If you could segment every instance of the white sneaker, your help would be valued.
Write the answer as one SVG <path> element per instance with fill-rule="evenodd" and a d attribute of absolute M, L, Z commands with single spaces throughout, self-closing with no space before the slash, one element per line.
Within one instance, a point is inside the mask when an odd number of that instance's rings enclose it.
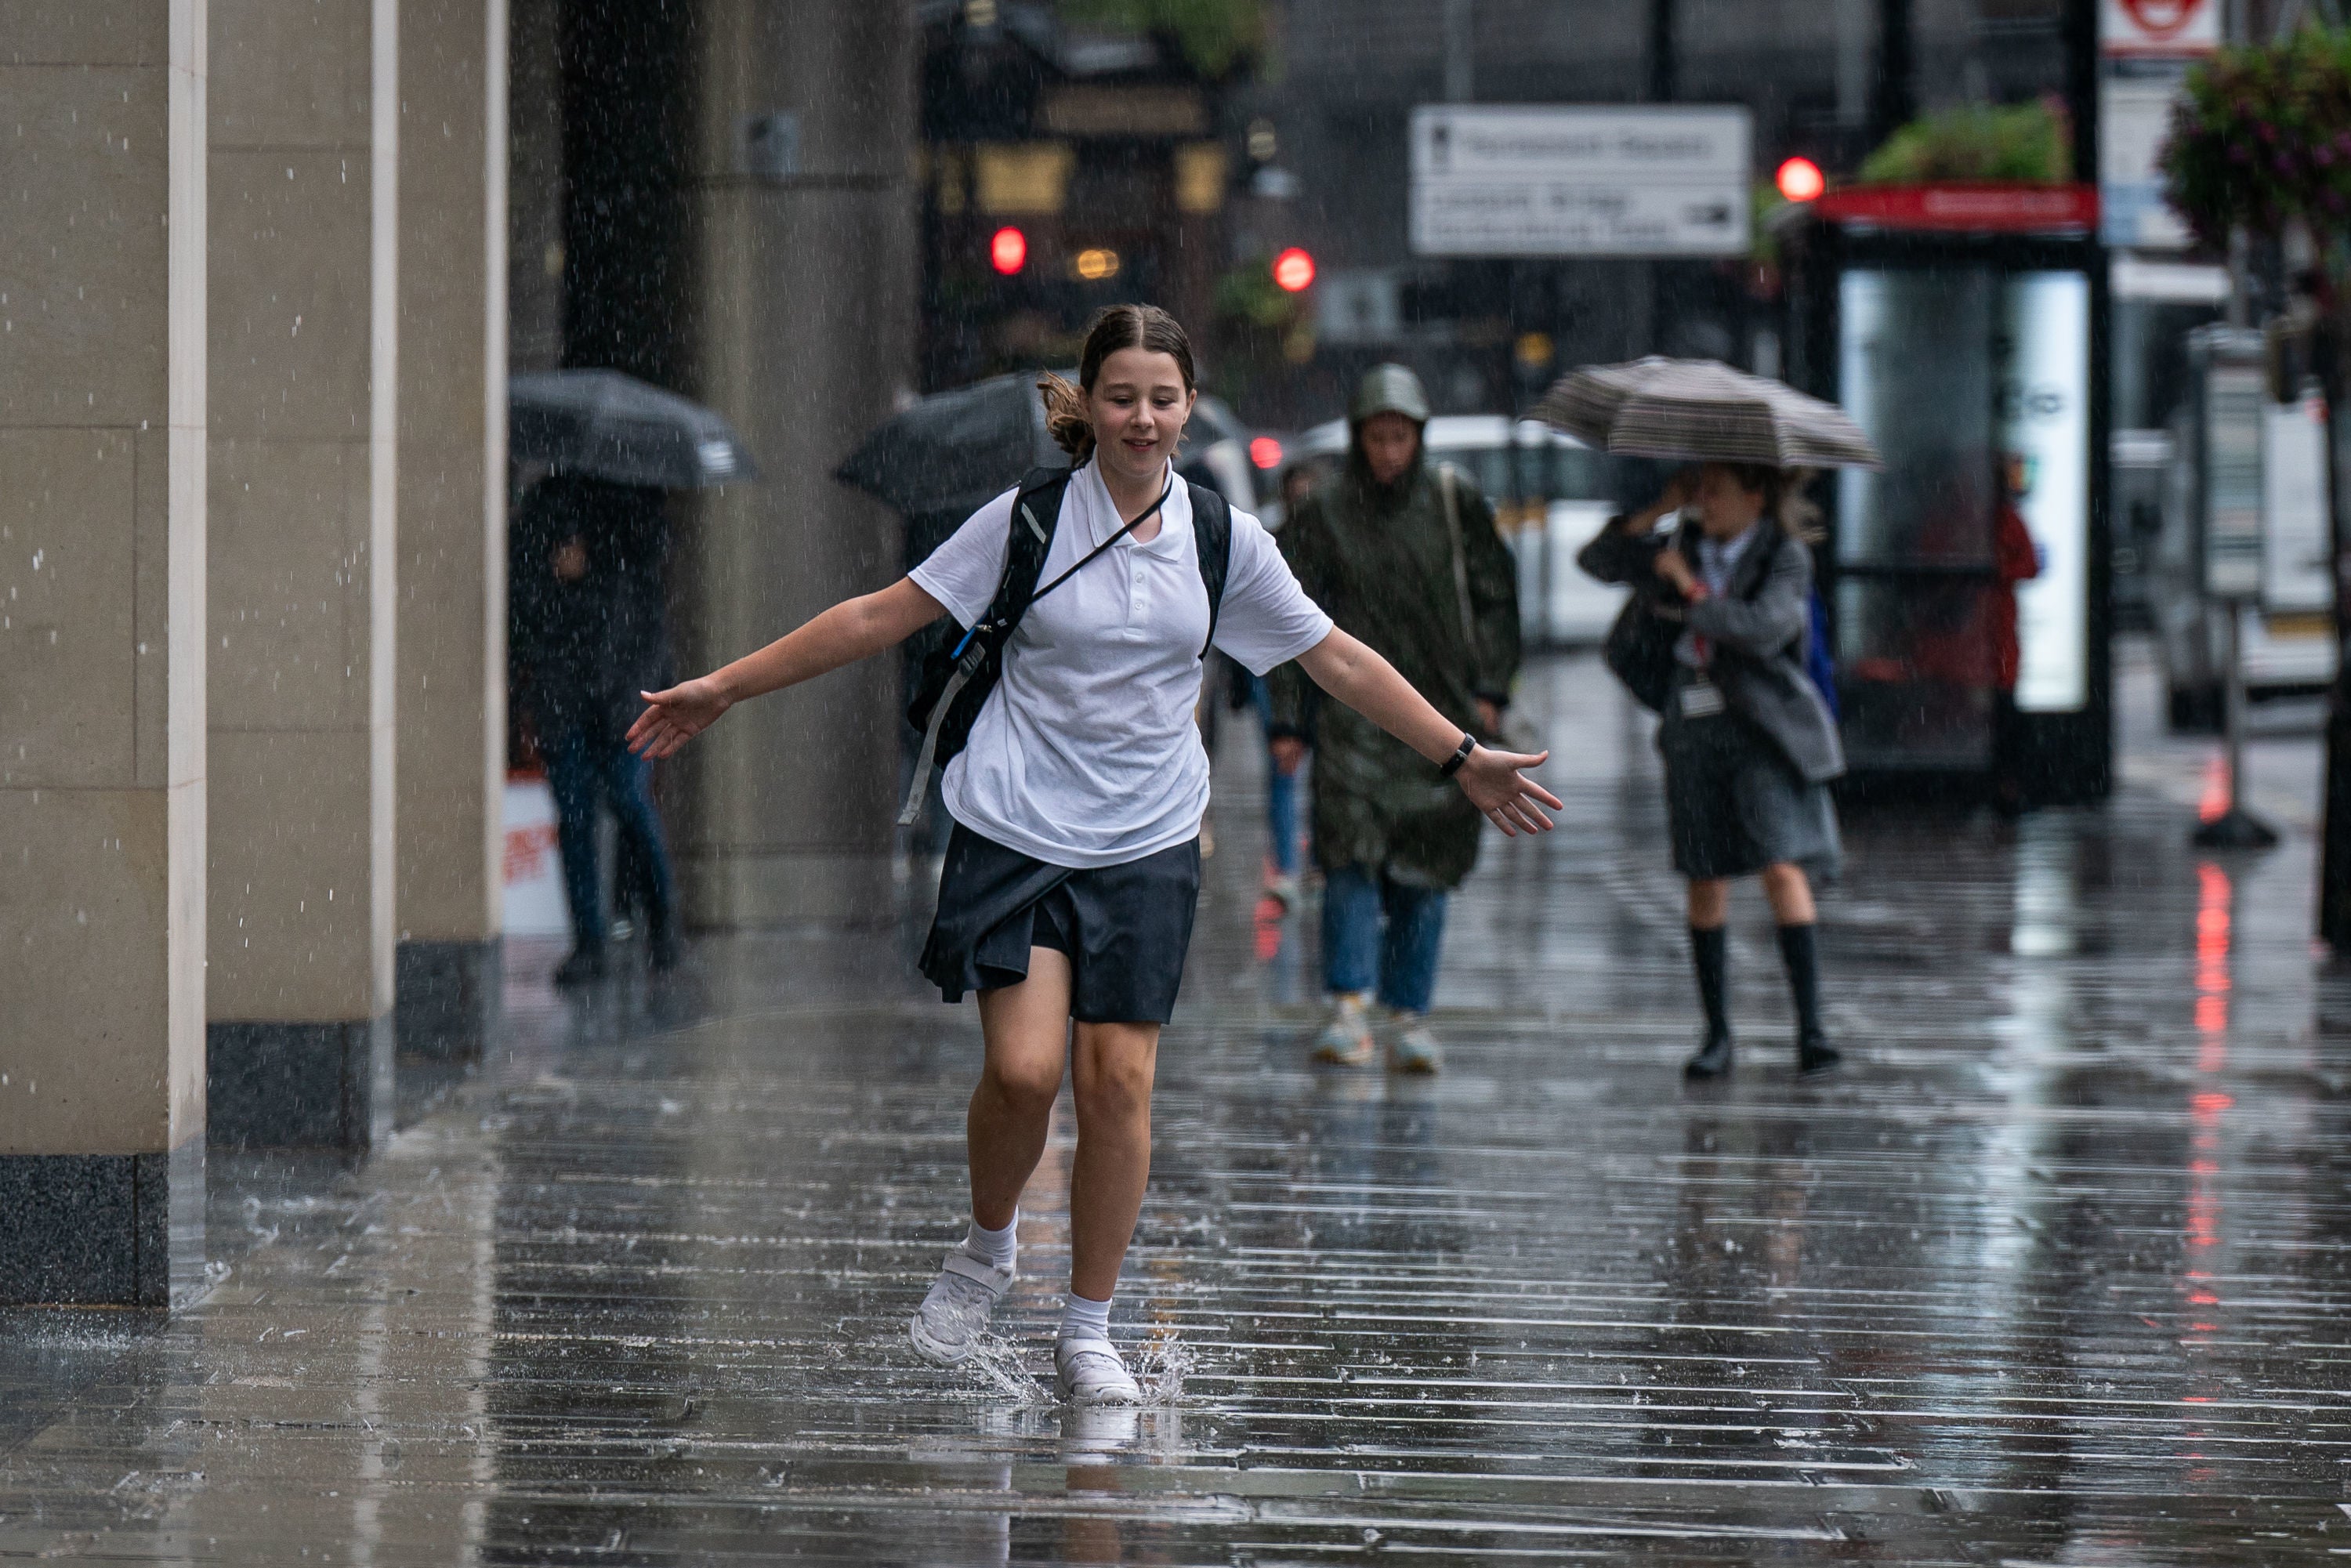
<path fill-rule="evenodd" d="M 959 1244 L 946 1256 L 941 1270 L 910 1322 L 910 1336 L 916 1350 L 926 1359 L 942 1365 L 958 1364 L 971 1354 L 996 1305 L 1018 1277 L 1015 1270 L 998 1268 L 974 1257 Z"/>
<path fill-rule="evenodd" d="M 1057 1386 L 1062 1397 L 1081 1406 L 1138 1405 L 1143 1400 L 1140 1388 L 1113 1345 L 1107 1340 L 1063 1338 L 1056 1342 L 1055 1355 Z"/>
<path fill-rule="evenodd" d="M 1334 998 L 1332 1009 L 1316 1040 L 1314 1059 L 1329 1064 L 1361 1068 L 1372 1061 L 1375 1051 L 1374 1027 L 1365 993 L 1340 993 Z"/>
<path fill-rule="evenodd" d="M 1394 1072 L 1410 1074 L 1434 1074 L 1439 1071 L 1443 1056 L 1438 1042 L 1419 1015 L 1396 1013 L 1390 1021 L 1393 1032 L 1388 1045 L 1388 1069 Z"/>

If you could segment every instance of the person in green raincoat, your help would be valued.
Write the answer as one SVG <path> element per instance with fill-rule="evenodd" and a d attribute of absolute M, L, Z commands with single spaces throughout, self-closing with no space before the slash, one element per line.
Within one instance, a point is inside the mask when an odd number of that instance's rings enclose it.
<path fill-rule="evenodd" d="M 1515 567 L 1487 502 L 1468 476 L 1425 462 L 1422 437 L 1430 411 L 1420 382 L 1406 367 L 1386 363 L 1365 375 L 1350 404 L 1351 447 L 1343 470 L 1300 506 L 1277 538 L 1304 590 L 1352 634 L 1381 652 L 1449 719 L 1486 738 L 1496 736 L 1521 655 Z M 1448 895 L 1475 866 L 1483 819 L 1426 760 L 1345 707 L 1327 704 L 1309 721 L 1310 685 L 1294 664 L 1272 673 L 1270 730 L 1277 764 L 1294 770 L 1312 732 L 1311 839 L 1323 875 L 1322 949 L 1330 1012 L 1315 1043 L 1318 1059 L 1343 1066 L 1367 1065 L 1385 1032 L 1392 1070 L 1435 1072 L 1440 1052 L 1425 1022 L 1436 980 Z"/>

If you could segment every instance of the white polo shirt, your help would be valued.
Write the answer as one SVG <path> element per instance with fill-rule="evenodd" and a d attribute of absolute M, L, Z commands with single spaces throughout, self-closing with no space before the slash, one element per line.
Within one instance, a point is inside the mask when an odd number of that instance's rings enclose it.
<path fill-rule="evenodd" d="M 1210 622 L 1186 487 L 1179 478 L 1165 504 L 1159 534 L 1145 545 L 1128 536 L 1029 611 L 1008 643 L 1001 678 L 982 709 L 966 747 L 946 767 L 942 798 L 953 819 L 987 838 L 1048 863 L 1080 870 L 1128 862 L 1196 837 L 1209 796 L 1209 764 L 1194 718 Z M 1234 511 L 1228 580 L 1216 627 L 1215 645 L 1259 674 L 1322 643 L 1333 623 L 1302 591 L 1270 535 L 1251 514 Z M 1004 570 L 1015 492 L 1008 491 L 978 510 L 909 576 L 967 627 L 986 614 Z M 1039 586 L 1049 584 L 1123 526 L 1096 465 L 1091 461 L 1071 477 Z"/>

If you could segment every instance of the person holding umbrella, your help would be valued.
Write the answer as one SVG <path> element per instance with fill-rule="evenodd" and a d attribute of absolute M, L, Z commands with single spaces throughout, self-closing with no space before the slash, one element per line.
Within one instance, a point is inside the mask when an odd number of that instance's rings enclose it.
<path fill-rule="evenodd" d="M 1644 703 L 1659 712 L 1673 863 L 1685 879 L 1694 971 L 1706 1021 L 1701 1048 L 1684 1066 L 1688 1078 L 1711 1080 L 1730 1071 L 1734 1053 L 1728 1006 L 1728 892 L 1732 878 L 1760 875 L 1779 928 L 1779 943 L 1797 1019 L 1797 1065 L 1802 1072 L 1824 1071 L 1841 1061 L 1821 1019 L 1813 882 L 1838 870 L 1842 845 L 1828 784 L 1845 770 L 1836 723 L 1809 670 L 1813 570 L 1803 534 L 1802 470 L 1820 465 L 1876 466 L 1876 452 L 1842 409 L 1716 362 L 1654 359 L 1574 371 L 1546 395 L 1534 414 L 1614 454 L 1698 461 L 1646 509 L 1615 518 L 1578 557 L 1591 576 L 1636 589 L 1608 641 L 1608 664 Z"/>
<path fill-rule="evenodd" d="M 1036 475 L 982 507 L 914 571 L 885 589 L 840 603 L 779 640 L 712 674 L 645 696 L 628 741 L 642 756 L 668 757 L 738 703 L 884 651 L 949 612 L 1003 655 L 943 786 L 954 829 L 923 968 L 950 1002 L 977 991 L 986 1059 L 967 1121 L 973 1219 L 909 1324 L 916 1351 L 946 1364 L 970 1356 L 996 1303 L 1015 1281 L 1018 1201 L 1044 1149 L 1053 1103 L 1066 1071 L 1073 1081 L 1079 1133 L 1070 1195 L 1072 1267 L 1055 1354 L 1057 1386 L 1078 1403 L 1134 1403 L 1140 1392 L 1108 1335 L 1110 1303 L 1144 1190 L 1151 1151 L 1150 1095 L 1161 1029 L 1173 1013 L 1196 904 L 1209 768 L 1194 715 L 1212 645 L 1259 673 L 1294 658 L 1324 691 L 1384 727 L 1507 833 L 1547 829 L 1557 800 L 1521 774 L 1544 758 L 1490 750 L 1430 705 L 1381 656 L 1341 630 L 1303 592 L 1266 531 L 1248 514 L 1226 513 L 1220 599 L 1212 593 L 1202 541 L 1217 537 L 1220 500 L 1176 478 L 1172 464 L 1196 397 L 1193 353 L 1182 328 L 1163 310 L 1129 304 L 1103 311 L 1084 341 L 1077 386 L 1050 376 L 1039 383 L 1074 472 Z M 1017 538 L 1037 579 L 1008 628 L 996 614 Z M 934 711 L 928 742 L 963 688 L 956 680 Z"/>
<path fill-rule="evenodd" d="M 1665 675 L 1658 744 L 1666 767 L 1669 832 L 1675 868 L 1688 881 L 1687 910 L 1694 969 L 1706 1021 L 1704 1042 L 1684 1069 L 1691 1079 L 1718 1078 L 1733 1065 L 1728 1007 L 1728 902 L 1730 879 L 1760 874 L 1773 914 L 1798 1023 L 1797 1061 L 1802 1072 L 1824 1071 L 1841 1061 L 1821 1021 L 1813 879 L 1835 873 L 1842 853 L 1828 782 L 1844 770 L 1836 728 L 1807 670 L 1812 570 L 1809 554 L 1792 522 L 1793 477 L 1769 465 L 1710 463 L 1672 482 L 1650 507 L 1616 518 L 1579 554 L 1579 566 L 1604 582 L 1630 584 L 1646 597 L 1647 613 L 1681 622 Z M 1678 525 L 1667 538 L 1654 532 L 1667 518 Z"/>

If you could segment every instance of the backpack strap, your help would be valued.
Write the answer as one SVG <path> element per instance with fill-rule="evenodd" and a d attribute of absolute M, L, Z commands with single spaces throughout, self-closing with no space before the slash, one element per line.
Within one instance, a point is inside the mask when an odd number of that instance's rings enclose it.
<path fill-rule="evenodd" d="M 1233 524 L 1229 504 L 1219 491 L 1187 480 L 1198 566 L 1209 603 L 1209 635 L 1199 655 L 1205 663 L 1211 648 L 1229 571 Z"/>
<path fill-rule="evenodd" d="M 1037 468 L 1025 475 L 1016 494 L 1010 517 L 1005 570 L 990 605 L 987 621 L 1009 627 L 1019 623 L 1034 597 L 1057 529 L 1059 516 L 1073 470 L 1066 468 Z"/>
<path fill-rule="evenodd" d="M 910 789 L 898 821 L 910 826 L 920 817 L 943 728 L 965 686 L 981 674 L 992 647 L 1000 661 L 1003 646 L 1034 599 L 1053 538 L 1071 471 L 1067 468 L 1038 468 L 1025 476 L 1015 496 L 1009 525 L 1005 567 L 984 622 L 966 631 L 950 653 L 953 667 L 927 716 Z M 983 630 L 993 631 L 993 640 L 983 639 Z"/>

